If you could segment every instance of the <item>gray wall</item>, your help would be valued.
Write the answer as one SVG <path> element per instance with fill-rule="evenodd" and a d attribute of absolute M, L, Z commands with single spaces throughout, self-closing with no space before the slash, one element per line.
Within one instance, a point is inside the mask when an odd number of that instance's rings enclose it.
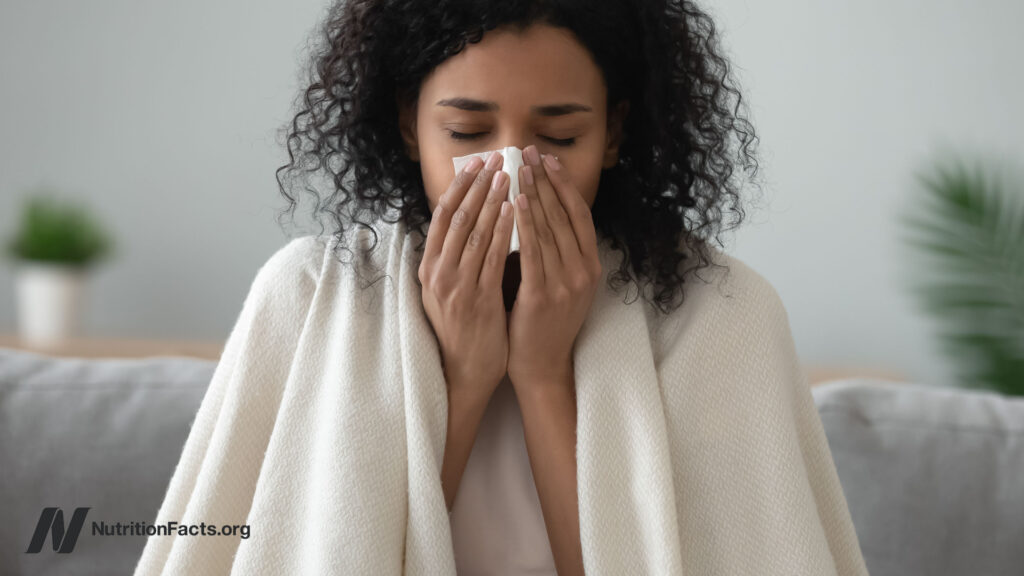
<path fill-rule="evenodd" d="M 729 0 L 715 4 L 763 137 L 768 176 L 771 181 L 771 206 L 737 234 L 734 253 L 764 273 L 786 301 L 800 355 L 805 361 L 826 364 L 873 365 L 933 384 L 952 384 L 949 370 L 932 339 L 937 326 L 915 310 L 915 302 L 901 286 L 906 261 L 901 255 L 897 214 L 914 208 L 909 204 L 915 184 L 913 173 L 942 149 L 963 149 L 1007 161 L 1019 178 L 1024 151 L 1024 67 L 1021 62 L 1024 42 L 1018 26 L 1024 19 L 1024 4 L 1007 0 L 957 1 L 920 0 L 801 2 L 790 0 L 755 2 Z"/>
<path fill-rule="evenodd" d="M 89 284 L 84 332 L 103 335 L 180 338 L 225 338 L 257 268 L 287 237 L 274 219 L 281 203 L 273 170 L 288 160 L 277 133 L 280 125 L 290 120 L 289 108 L 298 89 L 299 59 L 308 33 L 320 17 L 322 2 L 220 2 L 4 1 L 0 6 L 0 199 L 0 235 L 10 236 L 23 192 L 40 184 L 57 188 L 66 196 L 87 201 L 112 229 L 119 243 L 117 255 L 95 270 Z M 15 330 L 11 261 L 0 264 L 0 332 Z"/>
<path fill-rule="evenodd" d="M 11 233 L 18 195 L 32 186 L 45 183 L 91 203 L 121 241 L 118 256 L 97 270 L 90 283 L 86 332 L 114 336 L 224 338 L 231 328 L 256 269 L 287 238 L 273 218 L 281 204 L 273 172 L 287 158 L 277 136 L 278 127 L 289 119 L 306 35 L 323 15 L 322 2 L 35 2 L 7 0 L 0 7 L 0 235 Z M 947 370 L 932 341 L 933 324 L 916 312 L 901 283 L 896 219 L 914 185 L 912 174 L 939 148 L 950 146 L 1021 159 L 1024 91 L 1019 55 L 1024 53 L 1024 39 L 1014 29 L 1024 18 L 1024 4 L 1008 1 L 744 2 L 729 0 L 712 5 L 761 137 L 769 209 L 754 213 L 726 247 L 771 280 L 786 302 L 800 354 L 806 362 L 871 366 L 938 384 L 948 383 Z M 15 330 L 10 263 L 0 266 L 0 332 Z"/>

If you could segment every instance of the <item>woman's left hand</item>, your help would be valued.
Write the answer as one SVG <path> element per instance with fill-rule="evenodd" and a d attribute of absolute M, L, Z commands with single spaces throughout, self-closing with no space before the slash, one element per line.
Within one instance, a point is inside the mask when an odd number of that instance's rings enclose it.
<path fill-rule="evenodd" d="M 561 386 L 574 381 L 572 346 L 587 315 L 603 273 L 598 253 L 596 234 L 590 209 L 565 170 L 553 155 L 544 155 L 541 162 L 534 164 L 525 153 L 526 164 L 521 168 L 519 196 L 515 206 L 520 244 L 521 283 L 509 317 L 509 348 L 508 375 L 516 390 L 547 386 Z"/>

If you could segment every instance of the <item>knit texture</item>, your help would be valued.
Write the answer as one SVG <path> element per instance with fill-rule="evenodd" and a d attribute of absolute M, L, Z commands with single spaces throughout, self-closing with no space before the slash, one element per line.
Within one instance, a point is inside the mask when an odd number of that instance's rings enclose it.
<path fill-rule="evenodd" d="M 447 395 L 437 340 L 423 309 L 417 275 L 420 258 L 413 248 L 423 236 L 399 223 L 376 223 L 379 245 L 365 260 L 343 251 L 344 264 L 332 253 L 333 237 L 306 236 L 289 241 L 259 269 L 198 411 L 155 523 L 250 524 L 251 537 L 150 535 L 134 575 L 178 574 L 456 575 L 450 525 L 440 480 L 447 426 Z M 577 405 L 577 474 L 581 537 L 585 571 L 589 576 L 653 575 L 866 576 L 867 572 L 819 416 L 796 353 L 785 309 L 776 291 L 762 276 L 737 259 L 715 249 L 715 260 L 729 269 L 707 268 L 687 280 L 685 303 L 666 317 L 632 292 L 614 291 L 603 280 L 573 348 Z M 602 239 L 598 246 L 606 276 L 617 268 L 623 256 Z M 347 232 L 355 246 L 370 246 L 376 237 L 364 227 Z"/>

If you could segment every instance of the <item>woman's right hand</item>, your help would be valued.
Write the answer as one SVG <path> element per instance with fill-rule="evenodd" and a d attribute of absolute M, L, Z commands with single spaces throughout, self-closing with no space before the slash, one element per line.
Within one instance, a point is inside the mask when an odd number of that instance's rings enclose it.
<path fill-rule="evenodd" d="M 497 161 L 489 167 L 475 157 L 457 174 L 435 208 L 428 230 L 424 253 L 418 272 L 425 312 L 439 341 L 448 391 L 488 399 L 506 375 L 508 356 L 507 316 L 502 296 L 502 280 L 511 237 L 513 220 L 511 203 L 506 202 L 509 178 L 501 169 L 502 155 L 492 152 Z"/>

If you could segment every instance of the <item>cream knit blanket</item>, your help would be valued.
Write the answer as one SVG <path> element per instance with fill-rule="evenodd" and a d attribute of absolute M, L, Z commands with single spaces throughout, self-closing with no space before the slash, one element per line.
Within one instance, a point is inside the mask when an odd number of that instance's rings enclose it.
<path fill-rule="evenodd" d="M 251 536 L 150 535 L 135 575 L 455 575 L 450 525 L 440 480 L 446 435 L 447 399 L 438 344 L 423 310 L 416 278 L 419 259 L 413 249 L 420 235 L 399 224 L 377 223 L 380 245 L 364 263 L 389 276 L 364 289 L 364 282 L 381 276 L 368 267 L 362 280 L 330 253 L 331 237 L 298 237 L 277 251 L 258 271 L 194 421 L 155 523 L 249 524 Z M 715 250 L 730 272 L 708 267 L 686 284 L 686 303 L 666 318 L 630 293 L 617 295 L 603 281 L 573 349 L 578 413 L 577 462 L 581 542 L 586 573 L 591 576 L 656 575 L 852 576 L 868 574 L 818 414 L 797 356 L 783 303 L 770 283 L 744 263 Z M 617 268 L 623 254 L 599 244 L 605 275 Z M 371 232 L 363 228 L 351 233 L 363 246 L 373 242 Z"/>

